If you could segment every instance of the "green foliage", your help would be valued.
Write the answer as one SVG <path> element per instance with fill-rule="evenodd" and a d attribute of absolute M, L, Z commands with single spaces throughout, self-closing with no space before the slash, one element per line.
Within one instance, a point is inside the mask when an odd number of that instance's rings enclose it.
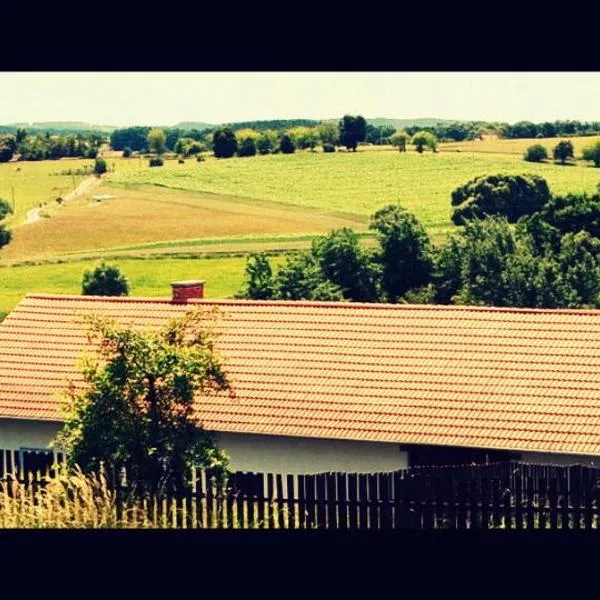
<path fill-rule="evenodd" d="M 593 162 L 595 167 L 600 167 L 600 142 L 597 142 L 591 146 L 587 147 L 582 150 L 582 159 Z"/>
<path fill-rule="evenodd" d="M 553 149 L 553 156 L 554 160 L 558 160 L 563 166 L 568 158 L 574 158 L 574 149 L 573 145 L 571 141 L 560 141 Z"/>
<path fill-rule="evenodd" d="M 548 158 L 548 153 L 545 147 L 540 144 L 538 144 L 528 147 L 524 155 L 524 160 L 530 162 L 540 162 Z"/>
<path fill-rule="evenodd" d="M 409 137 L 407 133 L 403 131 L 400 131 L 393 134 L 390 139 L 390 144 L 398 148 L 399 152 L 406 152 L 406 147 L 409 140 Z"/>
<path fill-rule="evenodd" d="M 110 144 L 112 149 L 118 151 L 123 150 L 127 147 L 134 151 L 145 151 L 148 147 L 148 142 L 147 137 L 150 131 L 151 127 L 131 127 L 129 128 L 117 129 L 110 134 Z"/>
<path fill-rule="evenodd" d="M 366 120 L 360 115 L 355 116 L 349 115 L 345 115 L 339 123 L 339 142 L 349 150 L 357 151 L 356 150 L 358 142 L 365 141 L 366 133 Z"/>
<path fill-rule="evenodd" d="M 12 232 L 8 229 L 5 226 L 2 222 L 12 211 L 12 210 L 8 202 L 0 198 L 0 248 L 1 248 L 9 243 L 12 237 Z"/>
<path fill-rule="evenodd" d="M 468 220 L 476 218 L 482 218 L 489 215 L 505 215 L 510 222 L 515 222 L 519 217 L 538 211 L 550 198 L 550 192 L 546 181 L 539 176 L 531 174 L 517 175 L 509 175 L 499 174 L 476 177 L 452 192 L 451 197 L 451 203 L 455 208 L 452 214 L 452 221 L 456 224 L 461 224 Z"/>
<path fill-rule="evenodd" d="M 122 274 L 117 266 L 108 264 L 103 261 L 93 269 L 85 271 L 82 280 L 82 295 L 111 296 L 127 296 L 129 293 L 129 285 L 126 277 Z"/>
<path fill-rule="evenodd" d="M 335 145 L 328 143 L 323 143 L 322 148 L 324 153 L 332 153 L 336 151 L 336 149 Z"/>
<path fill-rule="evenodd" d="M 320 140 L 323 145 L 328 144 L 335 146 L 338 142 L 339 138 L 339 128 L 337 124 L 333 122 L 321 122 L 316 128 L 318 136 Z"/>
<path fill-rule="evenodd" d="M 375 212 L 371 217 L 370 228 L 376 230 L 379 248 L 375 258 L 382 267 L 382 287 L 389 302 L 395 302 L 409 290 L 428 284 L 432 268 L 432 253 L 430 241 L 423 227 L 414 216 L 398 205 L 391 204 Z"/>
<path fill-rule="evenodd" d="M 272 299 L 274 294 L 274 285 L 272 269 L 267 257 L 264 253 L 252 253 L 248 256 L 245 268 L 245 288 L 239 297 L 257 300 L 265 300 Z"/>
<path fill-rule="evenodd" d="M 0 162 L 7 162 L 11 160 L 15 153 L 17 148 L 17 142 L 15 136 L 9 135 L 4 136 L 0 137 Z"/>
<path fill-rule="evenodd" d="M 289 257 L 284 265 L 279 269 L 275 282 L 275 291 L 274 298 L 285 300 L 337 301 L 344 300 L 343 292 L 340 287 L 327 279 L 323 272 L 321 265 L 313 253 L 309 251 L 303 251 Z"/>
<path fill-rule="evenodd" d="M 418 153 L 422 153 L 426 147 L 435 152 L 437 151 L 437 145 L 438 141 L 436 137 L 433 133 L 426 131 L 422 130 L 415 133 L 412 138 L 411 143 L 416 146 L 414 147 Z"/>
<path fill-rule="evenodd" d="M 452 302 L 460 304 L 544 308 L 575 308 L 600 306 L 600 264 L 598 259 L 599 241 L 587 232 L 569 233 L 559 238 L 557 249 L 534 242 L 529 230 L 524 227 L 512 228 L 505 217 L 494 216 L 487 219 L 468 222 L 460 233 L 454 235 L 447 245 L 438 252 L 434 277 L 438 302 Z"/>
<path fill-rule="evenodd" d="M 277 148 L 278 144 L 278 137 L 275 131 L 268 130 L 261 132 L 261 133 L 256 141 L 256 147 L 259 154 L 264 155 L 274 152 Z"/>
<path fill-rule="evenodd" d="M 166 136 L 165 131 L 159 128 L 152 128 L 147 135 L 147 140 L 149 148 L 158 155 L 162 154 L 165 149 Z"/>
<path fill-rule="evenodd" d="M 229 383 L 213 350 L 210 333 L 205 324 L 208 316 L 197 311 L 170 322 L 157 332 L 135 330 L 98 318 L 92 318 L 90 335 L 98 348 L 97 357 L 88 357 L 81 363 L 86 389 L 71 387 L 66 395 L 64 427 L 57 436 L 56 445 L 66 451 L 70 466 L 79 465 L 84 473 L 97 472 L 103 466 L 109 470 L 124 468 L 138 492 L 160 494 L 185 491 L 188 486 L 186 476 L 192 466 L 226 467 L 226 456 L 216 448 L 213 436 L 198 425 L 194 413 L 194 400 L 197 395 L 229 389 Z"/>
<path fill-rule="evenodd" d="M 226 127 L 215 129 L 213 136 L 213 151 L 216 158 L 229 158 L 234 156 L 238 149 L 237 139 L 232 129 Z"/>
<path fill-rule="evenodd" d="M 149 166 L 152 167 L 159 167 L 163 166 L 164 162 L 162 158 L 160 156 L 156 156 L 149 159 Z"/>
<path fill-rule="evenodd" d="M 296 127 L 288 131 L 298 149 L 314 149 L 317 144 L 318 138 L 318 132 L 315 128 L 303 127 Z"/>
<path fill-rule="evenodd" d="M 367 123 L 365 131 L 365 142 L 377 145 L 387 144 L 396 131 L 394 127 L 387 125 L 375 126 L 369 123 Z"/>
<path fill-rule="evenodd" d="M 93 170 L 94 174 L 99 175 L 103 174 L 107 172 L 107 168 L 106 161 L 102 158 L 96 158 L 94 164 L 94 168 Z"/>
<path fill-rule="evenodd" d="M 123 149 L 122 157 L 124 158 L 128 158 L 131 156 L 132 152 L 132 150 L 128 147 L 127 147 Z"/>
<path fill-rule="evenodd" d="M 344 298 L 355 301 L 372 302 L 378 300 L 380 296 L 377 267 L 368 251 L 360 244 L 358 236 L 352 229 L 342 228 L 333 231 L 313 242 L 311 251 L 318 261 L 323 273 L 328 280 L 341 288 Z"/>
<path fill-rule="evenodd" d="M 256 145 L 255 138 L 250 136 L 245 136 L 238 143 L 238 156 L 256 156 Z"/>
<path fill-rule="evenodd" d="M 281 134 L 279 142 L 280 151 L 284 154 L 289 154 L 294 153 L 296 148 L 293 140 L 289 133 L 285 132 Z"/>

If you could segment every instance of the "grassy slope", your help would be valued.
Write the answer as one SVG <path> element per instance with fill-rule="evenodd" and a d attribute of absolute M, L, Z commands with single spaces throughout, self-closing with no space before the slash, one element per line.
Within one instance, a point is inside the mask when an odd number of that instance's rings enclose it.
<path fill-rule="evenodd" d="M 206 279 L 206 297 L 211 298 L 230 297 L 239 290 L 243 282 L 245 259 L 240 257 L 232 258 L 197 259 L 120 260 L 116 263 L 129 280 L 131 288 L 130 294 L 137 296 L 170 297 L 170 282 L 175 280 L 198 279 Z M 83 261 L 74 263 L 11 267 L 0 268 L 0 313 L 10 311 L 26 294 L 35 292 L 50 293 L 80 294 L 83 272 L 94 265 L 95 261 Z"/>

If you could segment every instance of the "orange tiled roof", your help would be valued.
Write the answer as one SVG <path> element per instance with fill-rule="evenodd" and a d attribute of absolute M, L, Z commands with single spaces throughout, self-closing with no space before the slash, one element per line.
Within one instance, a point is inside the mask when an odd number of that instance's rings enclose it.
<path fill-rule="evenodd" d="M 201 301 L 197 304 L 219 306 L 216 343 L 237 395 L 198 399 L 198 415 L 206 428 L 221 431 L 406 443 L 431 444 L 598 455 L 600 451 L 600 311 L 505 309 L 496 308 L 307 302 Z M 0 324 L 0 417 L 60 421 L 56 392 L 64 388 L 66 378 L 79 376 L 75 364 L 87 342 L 81 314 L 93 313 L 116 317 L 126 323 L 159 325 L 167 318 L 183 314 L 190 306 L 164 300 L 135 298 L 109 298 L 31 294 Z"/>

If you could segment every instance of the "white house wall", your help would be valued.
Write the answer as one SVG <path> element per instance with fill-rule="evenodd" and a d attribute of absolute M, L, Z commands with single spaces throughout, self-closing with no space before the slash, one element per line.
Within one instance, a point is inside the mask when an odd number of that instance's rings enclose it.
<path fill-rule="evenodd" d="M 42 449 L 47 449 L 61 427 L 59 423 L 41 421 L 10 419 L 0 419 L 0 449 L 17 450 L 21 448 Z"/>
<path fill-rule="evenodd" d="M 231 433 L 220 433 L 218 445 L 230 455 L 230 468 L 235 471 L 268 472 L 287 474 L 311 474 L 331 471 L 346 472 L 377 472 L 392 471 L 407 468 L 408 462 L 407 453 L 400 450 L 398 444 L 277 436 Z"/>

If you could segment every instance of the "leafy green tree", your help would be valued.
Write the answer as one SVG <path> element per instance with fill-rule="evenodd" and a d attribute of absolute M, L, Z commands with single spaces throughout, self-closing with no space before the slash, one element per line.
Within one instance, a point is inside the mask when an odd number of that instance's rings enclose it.
<path fill-rule="evenodd" d="M 315 128 L 303 127 L 296 127 L 289 130 L 288 132 L 294 141 L 297 148 L 302 149 L 313 149 L 317 145 L 318 137 L 318 133 Z"/>
<path fill-rule="evenodd" d="M 146 127 L 136 126 L 138 127 L 133 127 L 114 130 L 110 136 L 110 145 L 112 149 L 117 151 L 122 150 L 126 147 L 130 148 L 134 151 L 145 151 L 148 147 L 148 142 L 147 137 L 151 127 Z"/>
<path fill-rule="evenodd" d="M 12 210 L 8 202 L 0 198 L 0 248 L 1 248 L 9 243 L 12 237 L 12 233 L 2 222 L 12 211 Z"/>
<path fill-rule="evenodd" d="M 417 131 L 413 136 L 411 141 L 414 146 L 415 145 L 417 153 L 422 153 L 426 147 L 435 152 L 437 151 L 437 139 L 435 135 L 427 131 Z"/>
<path fill-rule="evenodd" d="M 336 123 L 332 122 L 321 122 L 316 128 L 318 136 L 322 144 L 330 144 L 334 146 L 338 143 L 339 137 L 339 127 Z"/>
<path fill-rule="evenodd" d="M 530 162 L 540 162 L 548 158 L 548 154 L 547 150 L 544 146 L 540 144 L 536 144 L 528 147 L 524 155 L 524 160 Z"/>
<path fill-rule="evenodd" d="M 147 141 L 151 151 L 155 153 L 160 156 L 165 150 L 166 135 L 163 129 L 158 128 L 154 128 L 149 131 L 147 137 Z"/>
<path fill-rule="evenodd" d="M 15 135 L 17 145 L 22 143 L 25 139 L 27 137 L 27 133 L 26 129 L 18 128 Z"/>
<path fill-rule="evenodd" d="M 213 435 L 202 429 L 195 416 L 194 402 L 198 395 L 229 389 L 229 382 L 213 350 L 210 333 L 206 329 L 207 316 L 198 311 L 172 321 L 157 332 L 140 331 L 98 318 L 91 318 L 91 336 L 98 349 L 97 357 L 87 357 L 82 366 L 86 389 L 71 387 L 66 394 L 64 425 L 54 444 L 65 451 L 70 467 L 77 465 L 86 473 L 99 471 L 103 465 L 109 472 L 125 467 L 128 478 L 139 492 L 161 495 L 182 492 L 188 489 L 187 476 L 192 466 L 226 468 L 227 456 L 216 447 Z"/>
<path fill-rule="evenodd" d="M 6 135 L 1 137 L 0 138 L 0 163 L 10 161 L 14 155 L 17 149 L 17 142 L 15 136 L 11 135 Z"/>
<path fill-rule="evenodd" d="M 227 127 L 223 127 L 221 128 L 217 128 L 213 133 L 213 138 L 212 142 L 214 155 L 217 158 L 232 158 L 238 149 L 237 139 L 232 129 Z"/>
<path fill-rule="evenodd" d="M 243 157 L 255 156 L 257 152 L 256 143 L 261 134 L 250 129 L 246 129 L 236 132 L 236 137 L 238 145 L 238 151 L 237 149 L 238 156 Z"/>
<path fill-rule="evenodd" d="M 432 267 L 431 244 L 424 228 L 414 216 L 398 205 L 391 204 L 374 213 L 371 217 L 369 228 L 376 231 L 380 249 L 376 254 L 375 259 L 382 266 L 382 286 L 389 302 L 395 302 L 409 290 L 420 287 L 429 282 Z"/>
<path fill-rule="evenodd" d="M 391 145 L 398 148 L 399 152 L 406 152 L 406 147 L 409 140 L 409 137 L 407 133 L 403 131 L 400 131 L 395 133 L 391 136 L 390 141 Z"/>
<path fill-rule="evenodd" d="M 345 115 L 339 123 L 339 142 L 349 150 L 357 151 L 356 150 L 358 142 L 365 141 L 366 133 L 366 120 L 360 115 L 355 116 L 349 115 Z"/>
<path fill-rule="evenodd" d="M 452 214 L 452 221 L 456 224 L 461 224 L 470 219 L 477 218 L 482 218 L 489 215 L 505 215 L 510 222 L 515 222 L 519 217 L 538 211 L 550 198 L 550 193 L 546 180 L 534 174 L 514 175 L 499 174 L 476 177 L 453 191 L 451 195 L 451 203 L 455 208 Z"/>
<path fill-rule="evenodd" d="M 285 154 L 289 154 L 294 153 L 296 148 L 293 140 L 289 133 L 285 132 L 280 135 L 279 145 L 281 152 Z"/>
<path fill-rule="evenodd" d="M 87 295 L 110 296 L 127 296 L 129 293 L 129 285 L 126 277 L 122 274 L 117 266 L 108 264 L 103 261 L 93 269 L 85 271 L 82 280 L 82 294 Z"/>
<path fill-rule="evenodd" d="M 377 265 L 370 253 L 361 245 L 357 234 L 351 228 L 342 228 L 333 231 L 313 242 L 311 250 L 318 261 L 323 273 L 328 280 L 341 288 L 345 299 L 367 302 L 377 301 L 380 296 Z"/>
<path fill-rule="evenodd" d="M 574 158 L 574 149 L 573 145 L 571 141 L 560 141 L 553 149 L 553 156 L 554 160 L 558 160 L 563 166 L 568 158 Z"/>
<path fill-rule="evenodd" d="M 102 158 L 96 158 L 95 161 L 93 170 L 94 174 L 99 175 L 103 174 L 107 172 L 107 168 L 106 161 Z"/>
<path fill-rule="evenodd" d="M 279 268 L 275 280 L 275 289 L 274 298 L 278 299 L 287 300 L 334 301 L 344 300 L 343 292 L 340 287 L 327 279 L 318 260 L 311 251 L 302 251 L 287 258 L 286 263 Z"/>
<path fill-rule="evenodd" d="M 262 131 L 260 135 L 256 141 L 256 147 L 259 154 L 264 155 L 271 153 L 275 151 L 278 145 L 278 138 L 277 133 L 271 130 Z"/>
<path fill-rule="evenodd" d="M 596 143 L 590 146 L 583 149 L 582 154 L 582 159 L 593 162 L 595 167 L 600 167 L 600 142 L 596 142 Z"/>
<path fill-rule="evenodd" d="M 256 300 L 265 300 L 272 299 L 274 295 L 274 285 L 272 269 L 267 257 L 265 253 L 251 253 L 247 259 L 245 269 L 245 282 L 243 291 L 237 296 L 243 298 L 248 298 Z"/>

